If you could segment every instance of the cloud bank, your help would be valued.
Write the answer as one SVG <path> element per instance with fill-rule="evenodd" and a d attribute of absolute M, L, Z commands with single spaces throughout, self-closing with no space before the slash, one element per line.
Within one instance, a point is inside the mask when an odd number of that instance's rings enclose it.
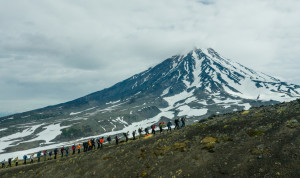
<path fill-rule="evenodd" d="M 102 89 L 144 70 L 175 54 L 184 53 L 196 47 L 211 47 L 224 56 L 255 70 L 269 74 L 291 83 L 300 84 L 300 62 L 299 58 L 300 54 L 300 1 L 292 0 L 177 0 L 170 1 L 164 0 L 130 0 L 126 1 L 118 0 L 108 0 L 73 1 L 69 0 L 33 1 L 0 0 L 0 112 L 19 112 L 68 101 Z"/>

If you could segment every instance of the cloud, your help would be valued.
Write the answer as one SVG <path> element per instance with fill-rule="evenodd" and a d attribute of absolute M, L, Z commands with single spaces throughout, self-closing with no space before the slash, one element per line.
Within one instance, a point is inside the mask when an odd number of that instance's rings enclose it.
<path fill-rule="evenodd" d="M 0 17 L 0 112 L 17 112 L 66 101 L 100 90 L 158 63 L 174 54 L 183 53 L 195 47 L 211 47 L 224 56 L 256 70 L 283 78 L 290 82 L 300 84 L 299 74 L 300 60 L 300 32 L 299 10 L 300 2 L 296 0 L 250 0 L 241 1 L 233 0 L 147 0 L 143 1 L 135 0 L 124 1 L 120 0 L 102 1 L 92 0 L 88 2 L 81 0 L 77 1 L 61 0 L 21 2 L 1 0 Z M 21 103 L 22 107 L 15 103 Z"/>

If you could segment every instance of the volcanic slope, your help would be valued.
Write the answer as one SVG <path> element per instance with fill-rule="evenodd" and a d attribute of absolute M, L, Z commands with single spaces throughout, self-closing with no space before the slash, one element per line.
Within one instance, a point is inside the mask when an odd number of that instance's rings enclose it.
<path fill-rule="evenodd" d="M 8 157 L 21 156 L 25 153 L 30 153 L 45 149 L 53 148 L 57 146 L 69 144 L 91 137 L 119 134 L 129 131 L 135 130 L 139 127 L 145 127 L 161 121 L 167 122 L 168 120 L 187 115 L 189 119 L 187 124 L 192 124 L 210 115 L 248 109 L 252 106 L 258 106 L 293 100 L 300 97 L 300 86 L 286 83 L 262 73 L 257 72 L 231 60 L 223 57 L 214 50 L 210 49 L 195 49 L 183 55 L 176 55 L 169 58 L 154 67 L 133 76 L 111 87 L 69 102 L 36 110 L 0 118 L 0 142 L 2 146 L 0 150 L 0 159 Z"/>
<path fill-rule="evenodd" d="M 152 137 L 140 138 L 136 140 L 131 140 L 127 143 L 123 142 L 117 146 L 115 145 L 110 146 L 105 145 L 103 150 L 97 150 L 69 156 L 71 157 L 47 161 L 42 163 L 3 169 L 0 170 L 0 177 L 103 177 L 190 177 L 276 177 L 280 176 L 287 177 L 299 177 L 300 173 L 299 167 L 300 163 L 300 99 L 288 103 L 284 103 L 262 107 L 251 108 L 249 111 L 241 111 L 228 114 L 219 115 L 202 120 L 202 121 L 168 133 L 165 131 L 161 134 L 158 133 Z"/>

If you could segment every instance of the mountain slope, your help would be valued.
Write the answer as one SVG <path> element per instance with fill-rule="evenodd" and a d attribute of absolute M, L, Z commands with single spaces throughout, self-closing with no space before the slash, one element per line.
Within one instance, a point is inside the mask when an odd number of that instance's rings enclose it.
<path fill-rule="evenodd" d="M 112 135 L 134 130 L 138 127 L 145 127 L 160 121 L 165 121 L 186 115 L 189 119 L 187 124 L 191 124 L 209 116 L 213 114 L 225 113 L 240 110 L 246 110 L 253 106 L 267 105 L 295 99 L 300 96 L 300 86 L 286 83 L 262 73 L 255 71 L 223 57 L 212 49 L 195 49 L 184 55 L 175 55 L 152 68 L 131 77 L 108 88 L 69 102 L 19 114 L 0 118 L 0 143 L 4 146 L 0 149 L 0 158 L 6 156 L 1 153 L 8 153 L 20 155 L 25 152 L 34 152 L 38 150 L 75 142 L 90 137 L 104 135 Z"/>
<path fill-rule="evenodd" d="M 33 164 L 5 169 L 0 169 L 0 177 L 53 177 L 54 172 L 56 177 L 161 177 L 251 177 L 299 177 L 300 152 L 299 148 L 300 144 L 300 99 L 287 103 L 283 103 L 266 107 L 257 107 L 245 112 L 235 112 L 216 116 L 212 118 L 203 120 L 201 123 L 196 123 L 175 131 L 159 133 L 151 137 L 142 137 L 136 140 L 131 140 L 127 143 L 123 142 L 117 146 L 115 144 L 111 145 L 104 145 L 103 150 L 96 150 L 60 158 L 59 155 L 57 160 L 51 160 L 37 164 Z"/>

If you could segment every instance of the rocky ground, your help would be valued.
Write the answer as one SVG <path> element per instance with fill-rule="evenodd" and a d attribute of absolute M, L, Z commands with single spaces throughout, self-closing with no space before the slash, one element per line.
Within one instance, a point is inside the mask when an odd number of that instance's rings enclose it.
<path fill-rule="evenodd" d="M 129 142 L 111 146 L 105 145 L 104 150 L 96 150 L 71 156 L 34 164 L 9 168 L 0 169 L 0 177 L 112 177 L 234 177 L 300 177 L 300 100 L 266 107 L 253 108 L 248 111 L 244 111 L 210 117 L 206 120 L 169 133 L 164 130 L 164 133 L 129 141 Z"/>

